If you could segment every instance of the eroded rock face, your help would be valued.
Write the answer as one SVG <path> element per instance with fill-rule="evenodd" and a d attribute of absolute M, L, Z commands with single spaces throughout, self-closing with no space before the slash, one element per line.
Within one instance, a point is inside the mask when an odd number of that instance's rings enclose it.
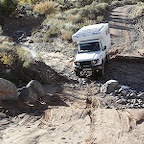
<path fill-rule="evenodd" d="M 101 91 L 102 93 L 106 93 L 109 94 L 113 92 L 117 89 L 119 88 L 119 82 L 115 80 L 110 80 L 106 82 L 106 83 L 101 86 Z"/>
<path fill-rule="evenodd" d="M 18 94 L 17 87 L 11 82 L 2 78 L 0 78 L 0 100 L 16 100 L 18 98 Z"/>
<path fill-rule="evenodd" d="M 37 93 L 38 97 L 43 97 L 45 94 L 45 92 L 41 83 L 36 80 L 31 80 L 26 86 L 27 88 L 31 87 L 30 88 Z"/>

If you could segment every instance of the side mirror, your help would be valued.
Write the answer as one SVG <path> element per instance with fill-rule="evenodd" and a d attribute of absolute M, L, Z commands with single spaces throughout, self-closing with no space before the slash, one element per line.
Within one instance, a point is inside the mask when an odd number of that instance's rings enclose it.
<path fill-rule="evenodd" d="M 106 46 L 104 46 L 103 50 L 102 48 L 103 51 L 106 50 Z"/>

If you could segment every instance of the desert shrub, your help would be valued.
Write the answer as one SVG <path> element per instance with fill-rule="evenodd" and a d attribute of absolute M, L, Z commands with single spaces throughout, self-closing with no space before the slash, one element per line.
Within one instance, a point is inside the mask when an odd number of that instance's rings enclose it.
<path fill-rule="evenodd" d="M 123 0 L 124 4 L 136 4 L 136 1 L 134 0 Z"/>
<path fill-rule="evenodd" d="M 43 1 L 45 2 L 41 2 L 35 5 L 34 7 L 34 11 L 40 14 L 51 14 L 55 12 L 55 3 L 52 1 Z"/>
<path fill-rule="evenodd" d="M 64 29 L 68 31 L 73 31 L 77 30 L 77 25 L 76 25 L 71 22 L 68 22 L 63 25 L 63 29 Z"/>
<path fill-rule="evenodd" d="M 23 66 L 23 68 L 28 68 L 26 69 L 30 68 L 30 62 L 26 61 L 24 61 Z"/>
<path fill-rule="evenodd" d="M 59 4 L 58 8 L 62 11 L 68 10 L 74 8 L 74 4 L 70 1 L 65 1 L 67 2 L 61 2 L 63 3 Z"/>
<path fill-rule="evenodd" d="M 8 0 L 0 0 L 0 12 L 1 14 L 9 16 L 11 14 L 15 11 L 18 5 L 18 0 L 10 0 L 12 1 Z"/>
<path fill-rule="evenodd" d="M 69 10 L 65 13 L 75 15 L 79 14 L 80 9 L 79 8 L 76 8 Z"/>
<path fill-rule="evenodd" d="M 78 1 L 81 6 L 89 5 L 95 0 L 80 0 Z"/>
<path fill-rule="evenodd" d="M 12 65 L 14 59 L 12 55 L 7 53 L 4 53 L 1 59 L 1 61 L 2 61 L 4 65 L 10 65 L 8 66 Z"/>
<path fill-rule="evenodd" d="M 50 38 L 55 37 L 60 35 L 60 29 L 62 29 L 64 25 L 64 21 L 56 19 L 57 18 L 50 18 L 52 19 L 48 19 L 47 24 L 48 26 L 49 24 L 49 27 L 44 35 L 45 35 L 45 41 L 47 41 L 49 37 Z"/>
<path fill-rule="evenodd" d="M 16 48 L 15 46 L 16 52 L 18 56 L 21 61 L 29 61 L 29 63 L 32 59 L 30 53 L 26 50 L 22 48 L 17 46 Z"/>
<path fill-rule="evenodd" d="M 74 24 L 83 22 L 83 20 L 81 16 L 79 14 L 75 15 L 70 14 L 68 17 L 68 20 L 73 23 L 74 23 Z"/>
<path fill-rule="evenodd" d="M 112 4 L 110 3 L 114 0 L 98 0 L 99 3 L 107 3 Z"/>
<path fill-rule="evenodd" d="M 123 2 L 121 1 L 114 1 L 111 3 L 111 7 L 114 8 L 120 6 L 124 5 L 123 4 Z"/>
<path fill-rule="evenodd" d="M 62 31 L 61 29 L 61 38 L 64 40 L 71 41 L 73 32 L 72 31 L 68 31 L 63 29 Z"/>
<path fill-rule="evenodd" d="M 63 14 L 65 13 L 61 14 L 63 13 L 58 13 L 55 17 L 56 19 L 61 20 L 66 20 L 67 19 L 67 15 Z"/>
<path fill-rule="evenodd" d="M 27 50 L 24 50 L 23 48 L 16 46 L 11 46 L 3 48 L 1 44 L 0 46 L 0 77 L 11 81 L 16 84 L 17 84 L 21 81 L 22 82 L 28 82 L 32 79 L 37 79 L 35 80 L 41 81 L 40 73 L 35 66 L 36 64 L 37 66 L 37 61 L 32 60 L 30 57 L 32 57 L 28 54 Z"/>
<path fill-rule="evenodd" d="M 106 3 L 100 3 L 96 4 L 98 3 L 94 3 L 88 6 L 85 6 L 85 7 L 81 9 L 81 16 L 86 18 L 87 17 L 89 19 L 96 20 L 97 16 L 101 15 L 105 15 L 107 12 L 107 11 L 110 7 L 110 5 Z"/>
<path fill-rule="evenodd" d="M 107 11 L 110 7 L 110 5 L 106 3 L 100 3 L 95 6 L 95 7 L 98 11 L 99 12 L 103 12 Z"/>
<path fill-rule="evenodd" d="M 50 26 L 50 27 L 47 31 L 45 36 L 48 38 L 57 37 L 58 36 L 60 32 L 58 28 L 54 26 Z M 45 39 L 46 41 L 48 40 L 46 39 Z"/>
<path fill-rule="evenodd" d="M 102 16 L 97 16 L 97 20 L 98 22 L 102 22 L 104 19 L 104 17 Z"/>
<path fill-rule="evenodd" d="M 11 49 L 10 47 L 6 46 L 1 45 L 3 46 L 0 48 L 0 60 L 4 65 L 11 66 L 15 60 L 16 56 L 17 58 L 16 52 L 14 48 Z"/>

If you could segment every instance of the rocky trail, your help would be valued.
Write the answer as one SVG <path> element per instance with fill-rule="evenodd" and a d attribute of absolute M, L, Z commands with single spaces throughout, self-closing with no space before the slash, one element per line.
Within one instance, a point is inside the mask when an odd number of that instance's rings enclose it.
<path fill-rule="evenodd" d="M 111 58 L 109 63 L 107 64 L 104 77 L 100 79 L 99 78 L 85 79 L 79 79 L 73 74 L 72 65 L 74 53 L 72 45 L 67 52 L 59 39 L 56 40 L 58 47 L 54 47 L 53 45 L 46 47 L 44 43 L 41 44 L 41 48 L 39 48 L 37 43 L 31 43 L 23 42 L 24 45 L 31 45 L 32 50 L 36 49 L 42 55 L 43 61 L 57 72 L 64 76 L 68 77 L 69 81 L 53 83 L 47 85 L 43 85 L 46 95 L 34 105 L 23 103 L 17 100 L 17 104 L 0 102 L 0 144 L 69 144 L 143 144 L 144 138 L 144 94 L 144 62 L 140 59 L 131 59 L 131 57 L 143 57 L 144 34 L 143 23 L 143 17 L 139 20 L 133 20 L 133 10 L 137 7 L 129 5 L 114 9 L 111 13 L 109 22 L 112 39 Z M 110 89 L 110 92 L 105 92 L 106 81 L 111 79 L 118 80 L 113 82 L 116 90 Z M 120 57 L 126 56 L 125 60 Z"/>

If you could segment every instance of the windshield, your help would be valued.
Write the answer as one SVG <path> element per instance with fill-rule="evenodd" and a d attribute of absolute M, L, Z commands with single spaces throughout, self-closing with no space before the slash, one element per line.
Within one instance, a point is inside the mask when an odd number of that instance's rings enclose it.
<path fill-rule="evenodd" d="M 85 43 L 79 44 L 78 51 L 80 53 L 88 52 L 95 51 L 99 51 L 100 49 L 99 42 L 94 42 L 90 43 Z"/>

